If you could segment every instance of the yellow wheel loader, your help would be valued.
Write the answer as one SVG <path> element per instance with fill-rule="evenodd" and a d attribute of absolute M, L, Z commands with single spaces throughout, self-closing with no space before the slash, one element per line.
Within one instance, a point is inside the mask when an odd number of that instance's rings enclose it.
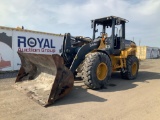
<path fill-rule="evenodd" d="M 99 89 L 106 88 L 108 84 L 108 81 L 111 77 L 112 72 L 116 71 L 120 71 L 121 76 L 125 79 L 132 80 L 136 78 L 138 73 L 139 66 L 139 62 L 136 56 L 136 45 L 133 41 L 125 39 L 125 23 L 129 21 L 120 17 L 112 16 L 91 20 L 91 26 L 93 30 L 93 38 L 79 36 L 73 37 L 68 33 L 64 35 L 63 45 L 62 46 L 61 55 L 54 54 L 52 55 L 46 55 L 38 54 L 24 53 L 18 52 L 22 64 L 16 79 L 16 84 L 13 86 L 17 89 L 24 92 L 31 98 L 43 106 L 47 106 L 51 104 L 56 100 L 60 98 L 69 93 L 72 89 L 74 81 L 74 76 L 76 72 L 80 72 L 85 85 L 92 89 Z M 98 34 L 98 29 L 102 29 Z"/>

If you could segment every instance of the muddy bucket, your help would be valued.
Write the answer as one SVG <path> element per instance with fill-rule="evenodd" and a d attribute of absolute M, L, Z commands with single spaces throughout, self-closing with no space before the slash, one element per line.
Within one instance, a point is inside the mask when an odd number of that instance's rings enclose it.
<path fill-rule="evenodd" d="M 64 62 L 62 57 L 56 54 L 52 55 L 35 54 L 27 53 L 20 53 L 21 52 L 18 53 L 21 60 L 21 67 L 17 76 L 14 87 L 20 91 L 24 92 L 25 93 L 31 98 L 40 104 L 44 106 L 47 106 L 54 103 L 54 101 L 64 96 L 70 92 L 73 86 L 74 81 L 74 77 L 72 73 L 69 69 L 65 67 Z"/>

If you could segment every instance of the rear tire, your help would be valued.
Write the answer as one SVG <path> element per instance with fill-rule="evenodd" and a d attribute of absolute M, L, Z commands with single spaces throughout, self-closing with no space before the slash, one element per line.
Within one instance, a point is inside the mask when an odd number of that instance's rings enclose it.
<path fill-rule="evenodd" d="M 82 78 L 84 82 L 85 85 L 92 89 L 97 89 L 106 88 L 108 83 L 109 78 L 110 80 L 112 70 L 111 67 L 111 62 L 109 56 L 103 53 L 99 52 L 95 52 L 93 53 L 89 53 L 86 57 L 84 61 L 84 63 L 82 69 Z"/>
<path fill-rule="evenodd" d="M 127 57 L 126 62 L 126 67 L 125 72 L 121 71 L 121 75 L 122 79 L 126 79 L 131 80 L 136 79 L 136 78 L 138 74 L 139 65 L 139 61 L 137 57 L 132 55 L 131 55 Z"/>

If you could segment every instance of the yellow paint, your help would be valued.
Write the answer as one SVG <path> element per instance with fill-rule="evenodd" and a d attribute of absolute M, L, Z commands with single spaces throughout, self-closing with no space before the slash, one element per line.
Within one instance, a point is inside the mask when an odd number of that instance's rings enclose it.
<path fill-rule="evenodd" d="M 115 71 L 117 71 L 117 69 L 122 68 L 126 68 L 126 59 L 128 56 L 129 55 L 135 55 L 136 53 L 136 46 L 134 45 L 135 46 L 131 45 L 133 46 L 122 51 L 121 52 L 120 56 L 110 55 L 112 64 L 112 69 L 113 73 Z"/>
<path fill-rule="evenodd" d="M 105 49 L 106 47 L 106 46 L 105 42 L 101 39 L 100 44 L 98 48 L 99 49 Z"/>
<path fill-rule="evenodd" d="M 121 52 L 120 56 L 117 57 L 121 58 L 127 58 L 128 55 L 135 55 L 136 53 L 136 47 L 132 47 L 128 48 L 122 51 Z"/>
<path fill-rule="evenodd" d="M 103 62 L 101 62 L 98 66 L 96 72 L 96 74 L 99 81 L 100 79 L 100 81 L 105 79 L 108 73 L 108 69 L 107 65 Z"/>
<path fill-rule="evenodd" d="M 102 35 L 102 36 L 99 47 L 97 48 L 100 49 L 105 49 L 106 47 L 105 39 L 106 40 L 108 36 L 108 35 L 109 34 L 105 33 L 103 34 Z"/>
<path fill-rule="evenodd" d="M 119 56 L 111 55 L 110 56 L 112 64 L 112 72 L 117 71 L 121 68 L 126 68 L 126 58 L 130 55 L 136 55 L 136 49 L 137 49 L 135 44 L 131 44 L 131 47 L 128 48 L 124 50 L 122 50 Z M 98 48 L 98 49 L 96 49 L 92 51 L 91 52 L 91 53 L 96 52 L 98 51 L 96 50 L 101 49 L 101 50 L 105 48 L 106 48 L 106 44 L 105 41 L 104 43 L 105 39 L 102 35 L 102 38 L 100 42 L 100 44 Z M 99 79 L 101 79 L 104 77 L 99 77 Z M 97 71 L 97 75 L 98 77 L 98 73 Z"/>
<path fill-rule="evenodd" d="M 136 62 L 135 61 L 132 65 L 132 74 L 133 76 L 136 75 L 137 71 L 137 68 L 138 66 Z"/>

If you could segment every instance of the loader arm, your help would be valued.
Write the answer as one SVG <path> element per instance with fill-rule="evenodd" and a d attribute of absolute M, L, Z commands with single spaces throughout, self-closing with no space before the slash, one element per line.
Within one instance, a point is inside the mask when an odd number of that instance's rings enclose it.
<path fill-rule="evenodd" d="M 78 51 L 75 57 L 74 58 L 74 59 L 70 67 L 70 69 L 72 72 L 73 74 L 75 71 L 81 63 L 85 58 L 86 55 L 95 49 L 97 49 L 99 47 L 100 41 L 94 41 L 96 42 L 92 42 L 88 44 L 83 45 Z"/>
<path fill-rule="evenodd" d="M 93 41 L 88 37 L 85 38 L 81 36 L 78 36 L 74 37 L 69 34 L 71 33 L 66 33 L 64 37 L 63 44 L 62 52 L 61 56 L 63 57 L 65 64 L 65 66 L 72 71 L 73 74 L 74 72 L 82 61 L 84 60 L 86 54 L 95 49 L 98 48 L 99 42 L 100 41 L 95 42 L 91 42 Z"/>

